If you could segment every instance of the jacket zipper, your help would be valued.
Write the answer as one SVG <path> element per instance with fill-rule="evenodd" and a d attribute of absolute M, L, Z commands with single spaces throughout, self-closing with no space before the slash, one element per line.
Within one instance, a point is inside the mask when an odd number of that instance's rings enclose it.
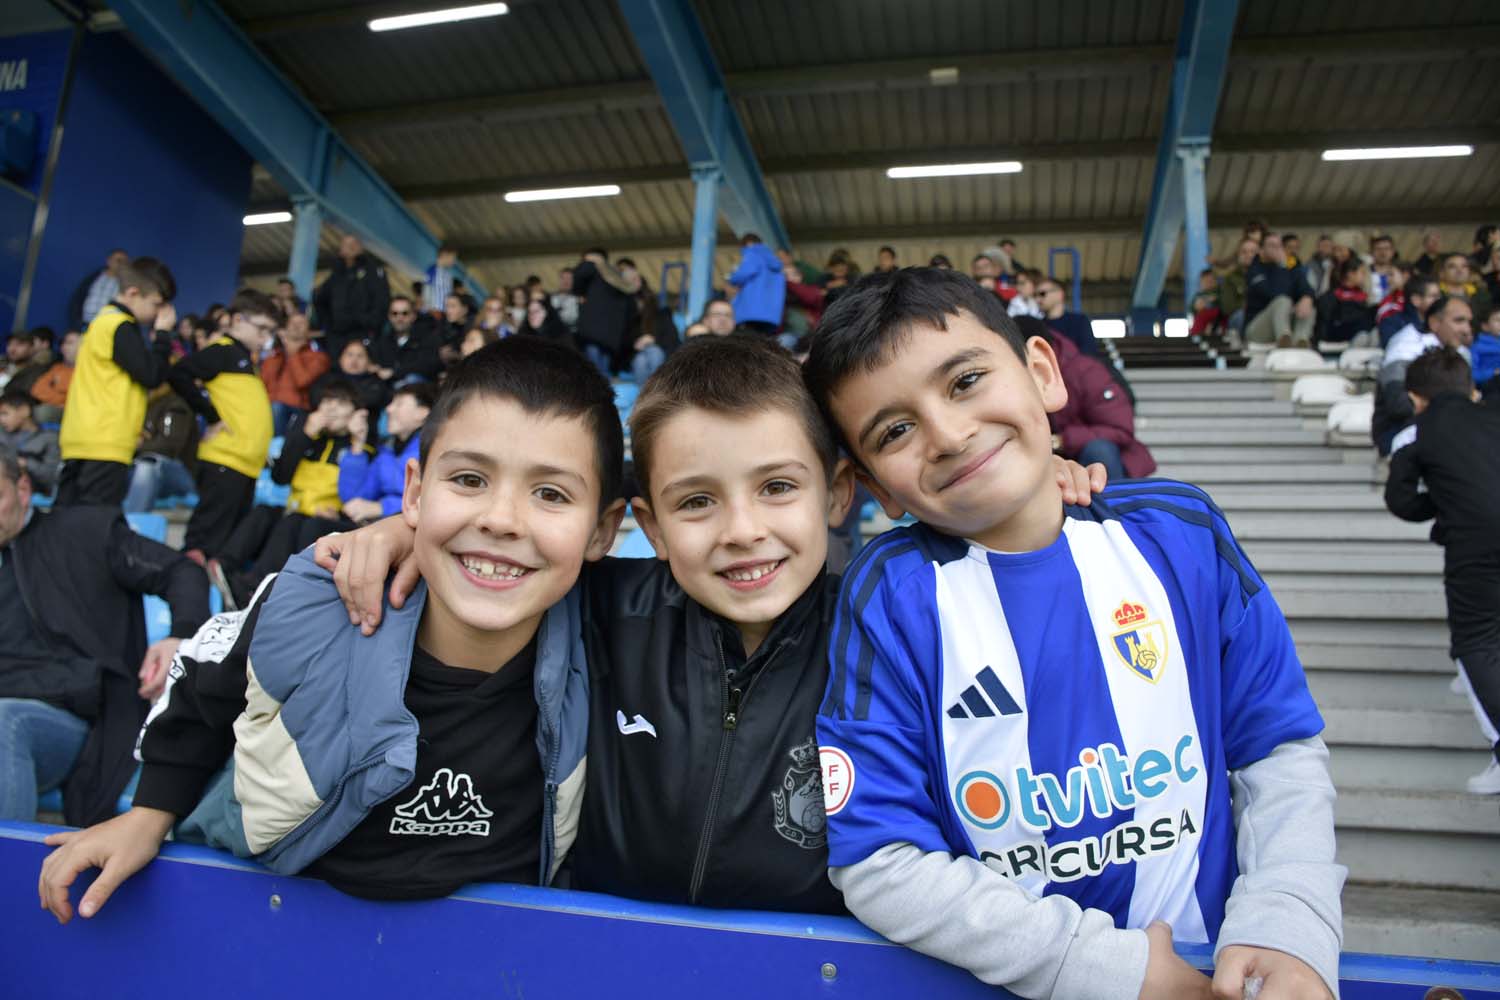
<path fill-rule="evenodd" d="M 701 833 L 690 886 L 689 903 L 696 903 L 704 880 L 717 812 L 730 753 L 745 700 L 757 681 L 768 670 L 774 650 L 744 689 L 729 686 L 729 672 L 723 646 L 722 633 L 716 632 L 716 642 L 721 665 L 721 702 L 724 706 L 719 751 L 706 814 Z"/>

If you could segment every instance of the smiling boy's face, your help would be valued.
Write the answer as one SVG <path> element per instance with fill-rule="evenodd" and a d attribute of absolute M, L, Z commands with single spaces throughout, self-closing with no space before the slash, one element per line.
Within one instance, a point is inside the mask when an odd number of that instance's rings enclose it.
<path fill-rule="evenodd" d="M 414 554 L 430 591 L 419 638 L 426 651 L 453 666 L 483 666 L 469 661 L 493 643 L 497 633 L 526 628 L 525 645 L 545 611 L 564 597 L 576 581 L 584 561 L 600 558 L 609 550 L 623 505 L 618 503 L 600 515 L 600 484 L 594 436 L 585 418 L 530 413 L 510 399 L 479 395 L 462 405 L 444 424 L 420 472 L 414 460 L 408 464 L 402 516 L 415 531 Z"/>
<path fill-rule="evenodd" d="M 1061 497 L 1053 475 L 1051 434 L 1047 414 L 1063 407 L 1067 398 L 1053 350 L 1041 337 L 1029 340 L 1024 362 L 1002 336 L 984 326 L 967 312 L 947 318 L 947 330 L 925 325 L 915 327 L 872 372 L 856 372 L 840 382 L 831 396 L 830 408 L 845 439 L 868 474 L 862 476 L 891 517 L 907 512 L 940 531 L 1005 551 L 1026 551 L 1051 542 L 1061 521 Z"/>
<path fill-rule="evenodd" d="M 691 598 L 740 627 L 747 654 L 755 650 L 776 621 L 819 576 L 826 562 L 828 528 L 841 522 L 852 498 L 852 479 L 846 467 L 835 476 L 832 490 L 823 464 L 797 415 L 772 408 L 751 414 L 729 414 L 688 407 L 661 425 L 651 452 L 650 505 L 636 504 L 636 515 L 660 557 L 669 561 L 674 578 Z"/>

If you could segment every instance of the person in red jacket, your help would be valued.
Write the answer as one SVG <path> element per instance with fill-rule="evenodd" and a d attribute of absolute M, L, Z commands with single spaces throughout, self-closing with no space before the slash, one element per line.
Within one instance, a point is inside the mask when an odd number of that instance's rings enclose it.
<path fill-rule="evenodd" d="M 1048 340 L 1056 355 L 1069 398 L 1063 408 L 1049 415 L 1055 452 L 1083 464 L 1100 463 L 1106 467 L 1110 482 L 1148 476 L 1156 469 L 1156 463 L 1146 446 L 1135 438 L 1133 406 L 1129 396 L 1103 361 L 1083 355 L 1069 338 L 1054 333 L 1041 322 L 1030 317 L 1016 317 L 1016 322 L 1027 337 L 1042 336 Z"/>
<path fill-rule="evenodd" d="M 292 413 L 310 410 L 309 388 L 332 367 L 330 356 L 311 347 L 309 322 L 305 314 L 292 314 L 279 332 L 278 344 L 274 352 L 262 362 L 260 372 L 271 400 L 274 434 L 283 435 Z"/>

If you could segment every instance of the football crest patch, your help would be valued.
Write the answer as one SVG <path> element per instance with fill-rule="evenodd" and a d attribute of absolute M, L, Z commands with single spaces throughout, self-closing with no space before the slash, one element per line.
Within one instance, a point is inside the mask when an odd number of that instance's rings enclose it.
<path fill-rule="evenodd" d="M 1166 627 L 1158 620 L 1150 620 L 1148 610 L 1144 605 L 1126 600 L 1112 613 L 1115 624 L 1118 629 L 1112 636 L 1114 647 L 1120 659 L 1133 674 L 1154 684 L 1159 681 L 1165 668 L 1168 651 Z"/>

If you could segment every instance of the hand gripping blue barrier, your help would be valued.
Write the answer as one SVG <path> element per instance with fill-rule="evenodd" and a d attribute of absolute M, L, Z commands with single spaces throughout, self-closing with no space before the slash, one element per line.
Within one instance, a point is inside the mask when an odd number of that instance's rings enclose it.
<path fill-rule="evenodd" d="M 210 983 L 217 1000 L 236 998 L 346 997 L 400 1000 L 434 996 L 516 998 L 607 997 L 611 1000 L 866 998 L 930 998 L 988 1000 L 1010 996 L 957 969 L 889 943 L 848 918 L 713 910 L 641 903 L 599 895 L 521 886 L 474 885 L 445 900 L 380 904 L 348 897 L 315 880 L 281 876 L 215 851 L 169 843 L 158 859 L 116 891 L 99 915 L 62 926 L 37 906 L 36 885 L 50 826 L 0 822 L 0 958 L 8 997 L 97 996 L 158 998 L 174 984 L 196 995 Z M 1453 987 L 1467 1000 L 1500 1000 L 1500 965 L 1347 954 L 1341 968 L 1342 1000 L 1421 1000 L 1431 986 Z M 1208 948 L 1184 948 L 1188 961 L 1207 969 Z M 75 905 L 88 880 L 85 876 L 72 889 Z"/>

